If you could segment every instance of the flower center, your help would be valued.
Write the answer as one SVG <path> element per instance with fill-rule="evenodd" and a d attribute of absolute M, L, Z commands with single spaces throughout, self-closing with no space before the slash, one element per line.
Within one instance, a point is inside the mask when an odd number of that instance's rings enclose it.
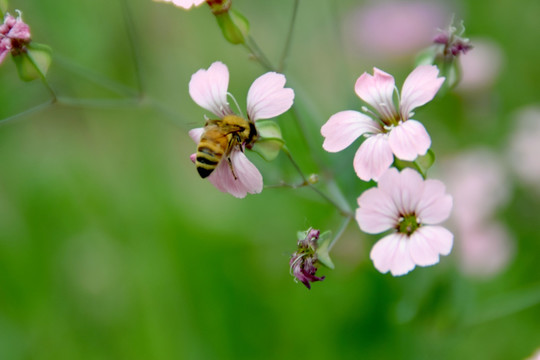
<path fill-rule="evenodd" d="M 398 231 L 403 234 L 410 235 L 421 225 L 418 223 L 416 215 L 412 214 L 413 215 L 408 215 L 403 217 L 400 221 L 398 225 Z"/>

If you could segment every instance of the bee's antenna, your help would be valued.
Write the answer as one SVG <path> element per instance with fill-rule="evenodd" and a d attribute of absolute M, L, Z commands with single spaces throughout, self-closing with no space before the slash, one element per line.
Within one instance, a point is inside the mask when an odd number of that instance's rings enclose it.
<path fill-rule="evenodd" d="M 245 118 L 238 103 L 234 97 L 231 93 L 227 92 L 227 95 L 232 99 L 236 106 L 238 111 L 242 118 Z"/>

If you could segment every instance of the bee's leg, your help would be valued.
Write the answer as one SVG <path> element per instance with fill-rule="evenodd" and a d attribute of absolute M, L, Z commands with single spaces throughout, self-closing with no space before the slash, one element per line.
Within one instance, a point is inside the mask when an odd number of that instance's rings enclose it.
<path fill-rule="evenodd" d="M 231 159 L 229 156 L 227 158 L 229 166 L 233 175 L 235 180 L 239 180 L 238 179 L 234 171 L 234 170 Z"/>
<path fill-rule="evenodd" d="M 239 150 L 242 152 L 244 152 L 244 149 L 242 145 L 242 140 L 238 134 L 235 134 L 235 141 Z"/>

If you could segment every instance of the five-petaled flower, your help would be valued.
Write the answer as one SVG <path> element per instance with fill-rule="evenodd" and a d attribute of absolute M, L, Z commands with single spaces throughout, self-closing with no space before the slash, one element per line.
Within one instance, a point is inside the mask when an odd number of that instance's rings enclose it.
<path fill-rule="evenodd" d="M 365 191 L 358 199 L 359 207 L 356 212 L 356 219 L 360 227 L 364 232 L 375 234 L 394 229 L 394 232 L 382 238 L 373 246 L 370 255 L 376 269 L 383 273 L 390 271 L 394 276 L 404 275 L 418 266 L 430 266 L 439 262 L 439 255 L 448 255 L 452 249 L 453 241 L 453 234 L 445 228 L 437 225 L 449 217 L 452 206 L 452 197 L 445 193 L 445 186 L 441 181 L 429 179 L 424 181 L 420 174 L 408 167 L 400 172 L 396 168 L 391 168 L 382 175 L 377 187 Z"/>
<path fill-rule="evenodd" d="M 16 18 L 7 13 L 2 24 L 0 26 L 0 62 L 1 64 L 9 52 L 13 55 L 17 55 L 25 51 L 26 45 L 30 43 L 31 37 L 29 26 L 22 21 L 20 11 L 19 16 Z"/>
<path fill-rule="evenodd" d="M 257 120 L 273 118 L 287 111 L 293 105 L 294 93 L 292 89 L 284 87 L 286 80 L 284 75 L 273 72 L 268 72 L 256 79 L 250 87 L 247 97 L 247 119 L 254 127 Z M 241 143 L 241 146 L 232 148 L 227 160 L 221 161 L 208 177 L 209 181 L 218 189 L 223 192 L 227 192 L 238 198 L 243 198 L 249 193 L 258 193 L 262 191 L 263 185 L 262 176 L 256 167 L 248 159 L 243 151 L 246 145 Z M 195 103 L 222 119 L 231 115 L 237 116 L 231 109 L 227 101 L 229 77 L 228 67 L 220 62 L 214 62 L 207 70 L 201 69 L 193 75 L 189 84 L 189 93 Z M 196 128 L 189 132 L 190 137 L 198 144 L 205 128 Z"/>
<path fill-rule="evenodd" d="M 311 282 L 320 281 L 324 280 L 325 276 L 320 277 L 316 276 L 317 267 L 315 266 L 318 262 L 316 251 L 318 246 L 317 242 L 321 231 L 314 229 L 308 229 L 304 238 L 298 240 L 298 249 L 292 256 L 290 260 L 290 271 L 297 281 L 302 282 L 309 290 L 311 287 Z"/>
<path fill-rule="evenodd" d="M 403 85 L 398 108 L 394 104 L 394 93 L 396 89 L 394 78 L 390 75 L 376 68 L 373 75 L 363 73 L 356 82 L 355 87 L 356 94 L 369 105 L 374 108 L 375 112 L 365 109 L 371 116 L 352 110 L 338 112 L 332 116 L 320 130 L 325 139 L 322 147 L 328 152 L 337 152 L 346 148 L 363 134 L 366 138 L 356 153 L 353 164 L 356 172 L 360 179 L 367 181 L 371 179 L 377 180 L 393 163 L 393 155 L 402 160 L 413 161 L 419 155 L 425 155 L 431 144 L 431 140 L 424 126 L 418 121 L 411 119 L 414 109 L 432 100 L 444 81 L 444 77 L 438 77 L 439 72 L 436 66 L 430 65 L 420 65 L 407 78 Z"/>

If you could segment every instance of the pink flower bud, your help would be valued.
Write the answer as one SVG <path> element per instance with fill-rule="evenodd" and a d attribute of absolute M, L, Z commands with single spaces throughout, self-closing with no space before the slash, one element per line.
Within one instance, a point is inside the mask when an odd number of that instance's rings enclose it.
<path fill-rule="evenodd" d="M 3 24 L 0 27 L 0 64 L 8 54 L 11 52 L 15 56 L 27 51 L 26 50 L 26 46 L 31 42 L 31 36 L 29 26 L 23 22 L 19 11 L 19 16 L 15 18 L 9 14 L 6 14 Z"/>

